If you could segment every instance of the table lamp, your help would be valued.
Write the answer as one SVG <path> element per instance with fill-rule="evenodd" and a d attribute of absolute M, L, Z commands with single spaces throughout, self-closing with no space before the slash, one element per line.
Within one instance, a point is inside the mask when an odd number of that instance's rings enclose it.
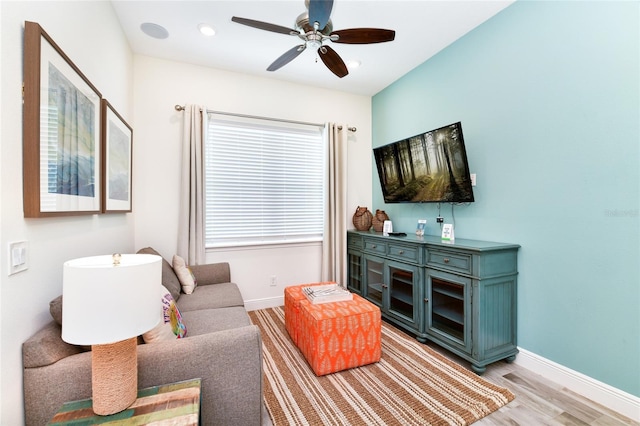
<path fill-rule="evenodd" d="M 63 296 L 62 339 L 71 344 L 92 346 L 92 398 L 94 414 L 110 415 L 127 409 L 137 398 L 137 337 L 156 326 L 161 318 L 161 304 L 160 295 L 162 258 L 156 255 L 142 254 L 109 255 L 80 258 L 65 262 L 63 268 Z"/>

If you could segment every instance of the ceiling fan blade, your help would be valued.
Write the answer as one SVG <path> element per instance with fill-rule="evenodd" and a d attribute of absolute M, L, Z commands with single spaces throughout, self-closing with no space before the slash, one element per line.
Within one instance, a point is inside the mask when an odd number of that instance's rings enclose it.
<path fill-rule="evenodd" d="M 327 46 L 321 46 L 318 50 L 318 54 L 325 65 L 337 76 L 341 78 L 348 74 L 348 70 L 344 62 L 340 57 L 331 47 Z"/>
<path fill-rule="evenodd" d="M 332 42 L 351 44 L 366 44 L 393 41 L 395 37 L 395 31 L 391 30 L 374 28 L 355 28 L 351 29 L 345 29 L 331 32 L 331 36 L 337 35 L 339 39 L 335 40 L 332 38 Z"/>
<path fill-rule="evenodd" d="M 245 25 L 259 29 L 279 33 L 289 35 L 296 35 L 300 34 L 296 30 L 282 26 L 277 25 L 255 20 L 233 16 L 231 21 L 241 24 Z"/>
<path fill-rule="evenodd" d="M 330 18 L 331 13 L 333 4 L 333 0 L 309 0 L 309 13 L 308 11 L 309 18 L 309 22 L 312 26 L 317 21 L 319 25 L 318 31 L 324 29 L 326 25 Z"/>
<path fill-rule="evenodd" d="M 286 52 L 273 62 L 267 69 L 269 71 L 275 71 L 290 62 L 303 52 L 306 48 L 306 44 L 301 44 L 303 45 L 296 46 Z"/>

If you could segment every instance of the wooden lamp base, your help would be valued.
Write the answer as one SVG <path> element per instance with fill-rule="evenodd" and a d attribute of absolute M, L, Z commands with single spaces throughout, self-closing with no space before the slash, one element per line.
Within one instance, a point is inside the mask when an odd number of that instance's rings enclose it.
<path fill-rule="evenodd" d="M 92 388 L 93 410 L 96 415 L 109 415 L 117 413 L 126 409 L 137 399 L 137 338 L 133 337 L 113 344 L 92 345 Z"/>

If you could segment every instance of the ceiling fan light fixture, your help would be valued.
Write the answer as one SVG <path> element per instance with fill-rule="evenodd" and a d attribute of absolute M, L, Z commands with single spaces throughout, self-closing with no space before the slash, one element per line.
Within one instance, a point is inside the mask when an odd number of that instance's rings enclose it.
<path fill-rule="evenodd" d="M 168 38 L 169 34 L 167 30 L 162 26 L 154 23 L 150 23 L 142 23 L 140 26 L 141 31 L 147 35 L 153 38 L 160 39 L 164 39 Z"/>
<path fill-rule="evenodd" d="M 210 37 L 215 35 L 216 33 L 215 29 L 210 25 L 205 23 L 201 23 L 198 25 L 198 29 L 200 32 L 202 34 Z"/>
<path fill-rule="evenodd" d="M 308 33 L 306 36 L 306 41 L 307 47 L 316 50 L 322 47 L 322 42 L 323 40 L 321 35 L 317 33 Z"/>

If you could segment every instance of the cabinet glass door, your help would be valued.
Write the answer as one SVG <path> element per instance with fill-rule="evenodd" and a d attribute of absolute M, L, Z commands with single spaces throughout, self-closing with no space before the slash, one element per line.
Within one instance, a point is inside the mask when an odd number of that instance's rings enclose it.
<path fill-rule="evenodd" d="M 431 295 L 432 316 L 431 327 L 459 340 L 463 342 L 465 333 L 465 325 L 464 286 L 436 278 L 432 278 L 432 297 Z"/>
<path fill-rule="evenodd" d="M 367 298 L 381 307 L 383 303 L 383 286 L 384 280 L 383 265 L 383 261 L 377 261 L 367 257 L 366 262 L 366 269 L 367 277 L 366 281 L 367 287 Z"/>
<path fill-rule="evenodd" d="M 348 265 L 349 271 L 348 278 L 348 288 L 352 291 L 361 294 L 362 292 L 362 277 L 363 272 L 362 261 L 362 255 L 355 253 L 348 253 Z"/>
<path fill-rule="evenodd" d="M 389 267 L 390 293 L 389 311 L 406 318 L 412 322 L 414 321 L 414 271 L 391 266 Z"/>
<path fill-rule="evenodd" d="M 466 353 L 471 351 L 471 279 L 443 272 L 431 271 L 427 278 L 427 295 L 425 299 L 426 307 L 427 333 L 437 340 L 444 341 Z"/>

